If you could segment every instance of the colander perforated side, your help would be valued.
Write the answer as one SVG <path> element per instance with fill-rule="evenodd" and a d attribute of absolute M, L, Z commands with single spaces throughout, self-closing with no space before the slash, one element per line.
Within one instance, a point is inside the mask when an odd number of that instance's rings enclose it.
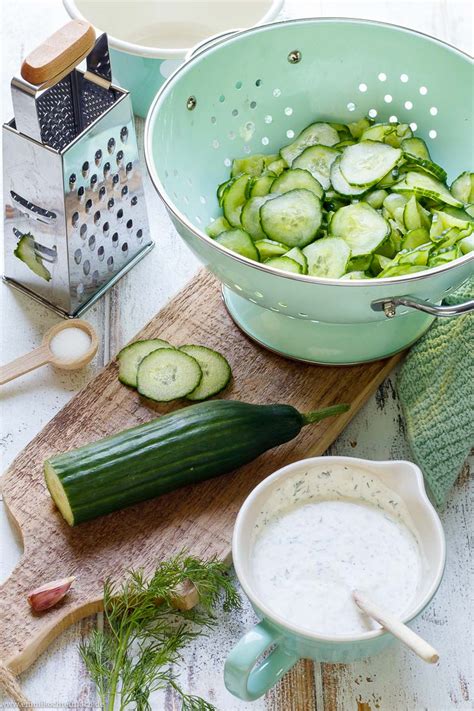
<path fill-rule="evenodd" d="M 371 22 L 333 19 L 295 21 L 267 26 L 242 33 L 198 55 L 165 86 L 152 109 L 147 128 L 148 142 L 147 150 L 152 176 L 175 216 L 175 223 L 181 234 L 224 283 L 250 301 L 297 318 L 319 319 L 328 315 L 317 302 L 309 302 L 302 288 L 305 279 L 281 278 L 280 294 L 263 272 L 217 255 L 217 250 L 199 245 L 189 226 L 200 231 L 220 213 L 216 197 L 216 186 L 228 177 L 232 159 L 249 153 L 275 153 L 309 123 L 324 120 L 347 123 L 367 115 L 381 121 L 400 121 L 408 123 L 427 142 L 434 160 L 445 167 L 451 180 L 471 163 L 473 121 L 470 95 L 465 88 L 472 80 L 472 63 L 461 53 L 440 42 L 411 31 Z M 301 53 L 301 61 L 290 61 L 295 51 Z"/>

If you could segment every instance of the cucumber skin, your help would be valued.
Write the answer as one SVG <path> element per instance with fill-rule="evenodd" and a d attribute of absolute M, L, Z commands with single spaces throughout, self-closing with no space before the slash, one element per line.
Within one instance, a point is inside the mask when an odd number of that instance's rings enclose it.
<path fill-rule="evenodd" d="M 196 404 L 74 450 L 52 457 L 46 461 L 57 476 L 62 485 L 73 514 L 72 526 L 187 485 L 227 473 L 251 461 L 267 450 L 292 439 L 298 434 L 305 423 L 303 416 L 290 405 L 254 405 L 237 401 L 217 400 Z"/>

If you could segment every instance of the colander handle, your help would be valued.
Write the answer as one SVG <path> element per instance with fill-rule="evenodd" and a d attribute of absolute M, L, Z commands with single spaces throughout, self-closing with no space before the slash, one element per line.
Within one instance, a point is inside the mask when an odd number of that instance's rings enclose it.
<path fill-rule="evenodd" d="M 419 299 L 415 297 L 403 296 L 399 297 L 392 297 L 375 300 L 370 304 L 373 311 L 383 311 L 387 318 L 395 318 L 397 307 L 402 306 L 420 311 L 438 317 L 456 317 L 474 311 L 474 300 L 470 300 L 459 304 L 447 305 L 437 305 L 430 302 Z"/>
<path fill-rule="evenodd" d="M 209 47 L 237 33 L 243 31 L 240 29 L 234 29 L 219 33 L 205 39 L 188 50 L 185 56 L 185 63 L 196 56 Z"/>

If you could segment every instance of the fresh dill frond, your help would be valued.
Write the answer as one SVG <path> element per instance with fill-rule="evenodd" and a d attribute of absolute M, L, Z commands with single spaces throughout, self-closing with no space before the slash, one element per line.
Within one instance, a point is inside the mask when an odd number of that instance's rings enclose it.
<path fill-rule="evenodd" d="M 240 598 L 228 575 L 226 565 L 214 558 L 201 561 L 183 552 L 159 564 L 151 578 L 147 578 L 141 570 L 130 571 L 125 581 L 120 586 L 107 580 L 104 586 L 104 631 L 95 630 L 87 642 L 80 646 L 81 656 L 96 686 L 104 711 L 122 711 L 128 707 L 141 711 L 151 711 L 149 695 L 156 690 L 171 686 L 181 698 L 183 711 L 213 711 L 214 707 L 202 698 L 187 694 L 182 690 L 170 668 L 182 659 L 182 651 L 187 644 L 215 624 L 215 610 L 220 603 L 225 611 L 240 608 Z M 190 610 L 178 610 L 173 604 L 181 589 L 190 583 L 197 589 L 200 604 Z"/>

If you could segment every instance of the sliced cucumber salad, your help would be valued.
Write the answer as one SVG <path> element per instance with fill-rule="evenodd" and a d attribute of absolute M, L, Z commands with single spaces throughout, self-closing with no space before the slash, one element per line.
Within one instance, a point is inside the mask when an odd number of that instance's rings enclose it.
<path fill-rule="evenodd" d="M 205 346 L 189 344 L 176 348 L 163 339 L 147 339 L 133 342 L 121 350 L 118 355 L 120 381 L 137 389 L 140 394 L 155 401 L 166 402 L 185 397 L 190 400 L 197 401 L 204 400 L 218 393 L 226 387 L 232 376 L 230 365 L 222 354 Z"/>
<path fill-rule="evenodd" d="M 350 124 L 316 122 L 303 129 L 293 142 L 281 148 L 279 154 L 247 156 L 233 160 L 230 178 L 217 187 L 217 198 L 223 213 L 210 224 L 207 230 L 208 235 L 224 246 L 241 255 L 285 272 L 326 278 L 357 279 L 394 277 L 428 269 L 450 262 L 474 250 L 474 172 L 463 172 L 448 187 L 446 171 L 433 161 L 425 142 L 413 134 L 409 125 L 401 123 L 374 123 L 369 117 Z"/>

